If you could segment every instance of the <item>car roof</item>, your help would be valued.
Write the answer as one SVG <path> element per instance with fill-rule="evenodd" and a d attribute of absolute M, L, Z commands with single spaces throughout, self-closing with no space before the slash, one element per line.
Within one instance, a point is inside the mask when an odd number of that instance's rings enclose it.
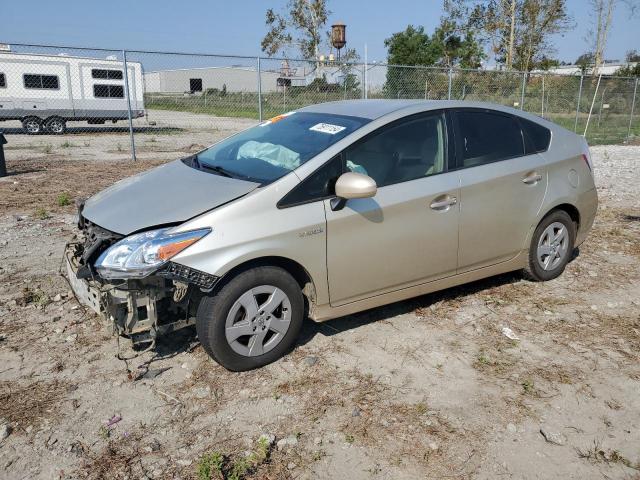
<path fill-rule="evenodd" d="M 390 113 L 405 109 L 412 109 L 415 107 L 422 107 L 426 110 L 432 110 L 444 108 L 484 108 L 522 115 L 523 112 L 510 107 L 484 102 L 437 100 L 381 99 L 369 99 L 365 100 L 347 100 L 317 104 L 302 108 L 298 111 L 352 116 L 374 120 Z"/>

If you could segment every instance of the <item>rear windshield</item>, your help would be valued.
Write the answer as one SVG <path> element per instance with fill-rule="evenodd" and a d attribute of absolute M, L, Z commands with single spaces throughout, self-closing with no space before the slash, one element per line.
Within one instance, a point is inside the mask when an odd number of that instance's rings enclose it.
<path fill-rule="evenodd" d="M 370 120 L 358 117 L 306 112 L 291 112 L 273 118 L 259 125 L 224 140 L 201 152 L 189 162 L 191 166 L 217 174 L 254 181 L 263 184 L 270 183 L 295 169 L 343 138 L 369 122 Z"/>

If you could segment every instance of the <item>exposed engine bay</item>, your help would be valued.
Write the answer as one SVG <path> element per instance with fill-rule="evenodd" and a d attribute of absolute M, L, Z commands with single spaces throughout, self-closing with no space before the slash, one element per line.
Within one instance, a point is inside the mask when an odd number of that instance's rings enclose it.
<path fill-rule="evenodd" d="M 106 250 L 124 237 L 92 223 L 82 216 L 81 205 L 78 224 L 79 231 L 66 246 L 64 254 L 65 271 L 71 286 L 79 301 L 103 317 L 112 324 L 116 333 L 131 339 L 134 345 L 154 345 L 157 338 L 177 330 L 194 324 L 196 313 L 201 297 L 212 290 L 218 278 L 212 275 L 169 261 L 158 270 L 143 278 L 123 280 L 104 280 L 94 267 L 95 260 Z"/>

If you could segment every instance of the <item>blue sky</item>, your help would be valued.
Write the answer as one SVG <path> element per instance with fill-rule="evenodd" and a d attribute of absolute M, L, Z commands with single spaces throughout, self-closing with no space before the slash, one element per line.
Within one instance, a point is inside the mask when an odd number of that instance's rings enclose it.
<path fill-rule="evenodd" d="M 260 41 L 265 32 L 264 13 L 269 6 L 279 10 L 286 4 L 286 0 L 273 0 L 269 2 L 254 0 L 217 1 L 213 0 L 193 0 L 182 2 L 159 0 L 111 0 L 107 2 L 80 0 L 53 1 L 33 0 L 29 1 L 3 0 L 0 6 L 1 29 L 0 42 L 30 43 L 169 51 L 183 51 L 256 55 L 260 53 Z M 385 61 L 386 51 L 383 42 L 392 33 L 402 30 L 410 23 L 424 25 L 431 33 L 441 14 L 441 0 L 396 0 L 382 2 L 378 0 L 330 0 L 329 4 L 333 14 L 331 20 L 341 20 L 347 24 L 348 46 L 355 48 L 363 56 L 364 44 L 368 44 L 369 60 Z M 568 0 L 569 10 L 577 24 L 576 28 L 556 39 L 557 57 L 571 62 L 588 47 L 585 38 L 590 28 L 590 14 L 586 0 Z M 626 51 L 634 48 L 640 50 L 640 14 L 631 19 L 625 6 L 619 5 L 606 51 L 606 59 L 623 59 Z"/>

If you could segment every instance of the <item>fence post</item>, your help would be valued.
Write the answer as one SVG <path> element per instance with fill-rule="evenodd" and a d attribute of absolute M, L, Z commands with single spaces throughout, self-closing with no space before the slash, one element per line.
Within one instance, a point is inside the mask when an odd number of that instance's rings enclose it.
<path fill-rule="evenodd" d="M 362 99 L 366 99 L 367 97 L 367 77 L 366 64 L 363 64 L 363 71 L 362 76 L 363 82 Z"/>
<path fill-rule="evenodd" d="M 262 103 L 261 80 L 261 61 L 260 57 L 257 57 L 257 76 L 258 98 L 258 108 L 259 122 L 262 122 L 263 118 L 262 107 Z"/>
<path fill-rule="evenodd" d="M 368 99 L 368 47 L 366 43 L 365 42 L 364 49 L 364 70 L 363 68 L 364 74 L 364 99 Z"/>
<path fill-rule="evenodd" d="M 130 93 L 129 86 L 128 67 L 127 63 L 126 50 L 122 50 L 124 71 L 124 76 L 126 97 L 128 113 L 129 130 L 130 136 L 131 150 L 132 160 L 135 161 L 137 160 L 136 155 L 134 135 L 132 120 L 133 120 L 132 115 Z"/>
<path fill-rule="evenodd" d="M 542 89 L 541 108 L 541 117 L 544 118 L 544 110 L 545 90 L 545 77 L 543 73 L 542 76 Z"/>
<path fill-rule="evenodd" d="M 577 133 L 577 128 L 579 117 L 581 98 L 583 87 L 584 74 L 583 76 L 581 73 L 580 79 L 578 96 L 576 109 L 576 113 L 574 127 L 574 133 Z"/>
<path fill-rule="evenodd" d="M 634 113 L 635 106 L 636 96 L 638 85 L 638 77 L 636 77 L 635 82 L 633 97 L 630 116 L 628 131 L 628 135 L 627 138 L 631 138 L 631 133 L 633 117 Z"/>
<path fill-rule="evenodd" d="M 527 73 L 523 71 L 523 79 L 522 83 L 521 96 L 520 109 L 522 110 L 524 109 L 525 93 L 526 87 Z"/>
<path fill-rule="evenodd" d="M 451 100 L 452 92 L 452 76 L 453 72 L 452 68 L 449 68 L 448 77 L 448 100 Z"/>

